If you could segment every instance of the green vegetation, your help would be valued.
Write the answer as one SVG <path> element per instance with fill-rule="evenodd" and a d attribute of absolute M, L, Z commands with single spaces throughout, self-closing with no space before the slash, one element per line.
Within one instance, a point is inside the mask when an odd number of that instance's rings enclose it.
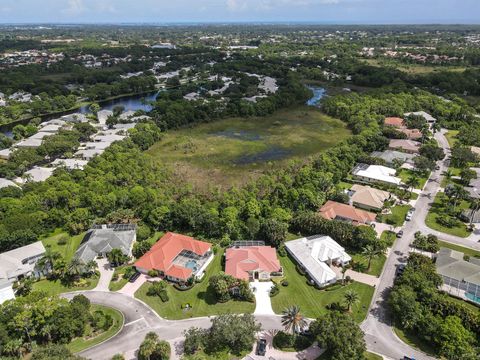
<path fill-rule="evenodd" d="M 418 183 L 415 187 L 415 189 L 422 189 L 424 186 L 428 178 L 428 176 L 426 176 L 418 172 L 408 169 L 404 169 L 402 168 L 397 172 L 397 176 L 400 177 L 403 183 L 407 184 L 410 178 L 415 177 L 419 178 L 418 179 Z"/>
<path fill-rule="evenodd" d="M 83 290 L 90 290 L 96 287 L 98 282 L 99 278 L 94 276 L 94 277 L 79 280 L 71 285 L 64 284 L 60 279 L 52 280 L 45 279 L 35 282 L 32 287 L 34 291 L 43 291 L 50 295 L 55 295 L 68 292 Z"/>
<path fill-rule="evenodd" d="M 411 332 L 405 331 L 397 327 L 394 327 L 394 331 L 397 336 L 405 343 L 413 348 L 421 351 L 431 356 L 435 356 L 436 352 L 433 346 L 425 341 L 419 338 L 415 333 Z"/>
<path fill-rule="evenodd" d="M 187 174 L 190 180 L 197 184 L 219 184 L 229 185 L 248 179 L 247 172 L 270 169 L 284 165 L 288 160 L 302 158 L 325 150 L 335 145 L 348 137 L 350 133 L 346 128 L 344 123 L 323 114 L 317 108 L 307 107 L 297 107 L 278 111 L 266 117 L 234 118 L 196 126 L 192 128 L 169 132 L 162 140 L 147 151 L 157 161 L 163 164 L 169 164 L 175 167 L 179 173 Z"/>
<path fill-rule="evenodd" d="M 426 225 L 432 229 L 452 235 L 462 237 L 467 237 L 471 234 L 464 223 L 457 219 L 451 224 L 454 226 L 448 227 L 441 224 L 439 219 L 447 214 L 447 210 L 450 206 L 447 197 L 444 193 L 438 193 L 435 198 L 432 206 L 425 220 Z M 466 200 L 461 200 L 457 206 L 457 210 L 461 210 L 469 208 L 470 204 Z"/>
<path fill-rule="evenodd" d="M 77 235 L 73 236 L 68 235 L 68 234 L 60 229 L 56 229 L 49 237 L 42 239 L 42 242 L 45 248 L 49 248 L 54 252 L 58 252 L 66 262 L 70 261 L 78 248 L 81 242 L 84 237 L 85 233 L 81 233 Z"/>
<path fill-rule="evenodd" d="M 390 225 L 392 225 L 396 227 L 402 226 L 405 221 L 406 216 L 408 211 L 411 207 L 410 205 L 396 205 L 389 210 L 391 210 L 391 214 L 385 215 L 379 215 L 380 222 L 386 223 Z"/>
<path fill-rule="evenodd" d="M 454 146 L 457 141 L 457 138 L 456 138 L 459 132 L 459 130 L 450 130 L 445 134 L 445 138 L 446 137 L 450 147 L 451 148 Z"/>
<path fill-rule="evenodd" d="M 212 262 L 208 267 L 202 281 L 189 290 L 183 291 L 176 290 L 172 285 L 167 285 L 167 292 L 169 299 L 167 302 L 162 302 L 160 298 L 147 295 L 148 289 L 153 285 L 147 282 L 135 293 L 135 296 L 149 305 L 162 317 L 168 319 L 183 319 L 193 317 L 206 316 L 230 313 L 253 313 L 256 304 L 250 302 L 233 300 L 223 303 L 218 303 L 212 290 L 208 285 L 208 280 L 214 275 L 222 271 L 221 260 L 223 252 L 219 251 Z M 184 309 L 186 304 L 190 304 L 190 309 Z"/>
<path fill-rule="evenodd" d="M 124 276 L 126 269 L 130 268 L 132 266 L 128 265 L 123 265 L 125 266 L 120 266 L 115 268 L 113 277 L 109 285 L 109 290 L 112 291 L 117 291 L 121 289 L 128 283 L 129 277 L 124 277 Z M 117 281 L 113 279 L 118 278 Z"/>
<path fill-rule="evenodd" d="M 75 353 L 79 352 L 86 349 L 98 344 L 114 336 L 123 326 L 124 322 L 124 318 L 121 312 L 115 309 L 108 307 L 93 304 L 91 307 L 92 308 L 92 312 L 96 311 L 100 311 L 111 316 L 113 320 L 113 324 L 111 326 L 108 330 L 104 331 L 97 335 L 92 337 L 81 337 L 75 339 L 66 346 L 71 351 Z"/>
<path fill-rule="evenodd" d="M 345 286 L 337 285 L 333 289 L 319 290 L 309 284 L 306 277 L 298 273 L 296 266 L 288 256 L 279 258 L 284 271 L 285 277 L 289 284 L 286 288 L 281 285 L 279 294 L 271 298 L 273 310 L 279 315 L 285 308 L 291 305 L 298 305 L 306 317 L 315 318 L 325 315 L 328 311 L 325 306 L 337 302 L 342 303 L 345 293 L 349 290 L 354 290 L 359 294 L 360 302 L 353 306 L 352 313 L 356 322 L 361 322 L 366 316 L 369 305 L 373 294 L 374 288 L 364 284 L 356 282 Z"/>
<path fill-rule="evenodd" d="M 367 261 L 365 257 L 362 253 L 354 253 L 350 252 L 349 254 L 351 255 L 353 261 L 356 265 L 355 271 L 359 271 L 375 276 L 379 277 L 383 269 L 383 267 L 387 258 L 386 255 L 380 255 L 377 257 L 373 258 L 371 262 L 371 267 L 368 271 L 367 265 Z"/>
<path fill-rule="evenodd" d="M 395 232 L 394 232 L 386 230 L 384 231 L 383 231 L 380 237 L 380 240 L 386 243 L 388 247 L 391 247 L 395 241 L 396 240 L 396 236 Z"/>
<path fill-rule="evenodd" d="M 365 356 L 366 360 L 382 360 L 383 358 L 383 357 L 374 353 L 368 352 L 369 351 L 365 352 Z"/>

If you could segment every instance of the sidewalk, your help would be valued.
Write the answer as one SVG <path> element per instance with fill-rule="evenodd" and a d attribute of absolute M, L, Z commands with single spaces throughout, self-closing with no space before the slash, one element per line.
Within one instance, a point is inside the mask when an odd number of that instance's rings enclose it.
<path fill-rule="evenodd" d="M 345 274 L 345 277 L 348 276 L 352 279 L 359 282 L 372 286 L 377 286 L 380 280 L 380 279 L 375 276 L 367 274 L 354 271 L 350 269 L 348 269 Z M 341 267 L 332 266 L 331 269 L 336 273 L 340 280 L 342 278 Z"/>

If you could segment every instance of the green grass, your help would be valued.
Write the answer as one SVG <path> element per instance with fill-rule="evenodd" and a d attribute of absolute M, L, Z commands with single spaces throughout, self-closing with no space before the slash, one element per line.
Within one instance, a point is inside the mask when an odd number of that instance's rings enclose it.
<path fill-rule="evenodd" d="M 394 232 L 386 230 L 384 231 L 383 231 L 380 237 L 380 241 L 381 240 L 388 244 L 388 247 L 391 247 L 394 243 L 396 239 L 396 235 L 395 232 Z"/>
<path fill-rule="evenodd" d="M 434 347 L 430 344 L 419 338 L 414 333 L 406 332 L 399 328 L 394 326 L 393 328 L 396 335 L 405 343 L 413 348 L 421 351 L 427 354 L 432 356 L 436 356 L 436 352 Z"/>
<path fill-rule="evenodd" d="M 49 280 L 45 279 L 37 281 L 33 285 L 33 290 L 38 291 L 43 291 L 51 295 L 55 295 L 68 292 L 83 290 L 91 290 L 97 285 L 98 281 L 98 277 L 94 277 L 87 279 L 86 278 L 87 286 L 73 286 L 69 287 L 62 284 L 60 280 Z"/>
<path fill-rule="evenodd" d="M 449 243 L 439 240 L 438 242 L 440 246 L 440 247 L 444 247 L 458 251 L 462 252 L 466 255 L 473 257 L 480 258 L 480 251 L 465 247 L 454 244 Z"/>
<path fill-rule="evenodd" d="M 50 236 L 43 239 L 42 240 L 43 245 L 47 248 L 51 248 L 53 252 L 58 252 L 64 258 L 66 262 L 69 262 L 75 253 L 79 246 L 85 234 L 86 233 L 82 233 L 78 235 L 72 236 L 60 229 L 56 229 Z M 63 238 L 67 239 L 65 245 L 59 245 L 58 241 Z"/>
<path fill-rule="evenodd" d="M 466 67 L 462 66 L 439 66 L 416 64 L 406 64 L 394 59 L 380 58 L 382 59 L 364 59 L 364 61 L 370 65 L 374 66 L 383 67 L 388 66 L 395 67 L 396 69 L 406 73 L 414 75 L 423 74 L 428 74 L 434 72 L 441 72 L 445 71 L 450 72 L 462 72 L 466 70 Z"/>
<path fill-rule="evenodd" d="M 360 269 L 356 269 L 356 271 L 362 270 L 361 272 L 371 275 L 379 277 L 383 269 L 386 260 L 386 256 L 382 255 L 376 258 L 371 260 L 371 266 L 370 270 L 367 270 L 368 261 L 365 258 L 361 253 L 355 253 L 350 251 L 349 253 L 356 264 L 361 264 Z"/>
<path fill-rule="evenodd" d="M 471 234 L 464 223 L 460 222 L 455 226 L 451 228 L 443 226 L 437 222 L 438 217 L 446 213 L 446 207 L 450 206 L 447 197 L 442 193 L 438 193 L 435 198 L 432 206 L 426 217 L 425 221 L 426 225 L 432 229 L 448 234 L 460 237 L 467 237 Z M 470 204 L 467 201 L 463 200 L 457 205 L 457 209 L 468 209 Z"/>
<path fill-rule="evenodd" d="M 452 148 L 456 142 L 457 141 L 456 136 L 458 135 L 459 131 L 460 130 L 450 130 L 445 134 L 445 138 L 446 137 L 450 147 Z"/>
<path fill-rule="evenodd" d="M 470 302 L 451 296 L 450 295 L 450 300 L 454 302 L 465 306 L 471 310 L 472 311 L 479 313 L 478 315 L 480 315 L 480 305 L 477 306 Z"/>
<path fill-rule="evenodd" d="M 191 289 L 187 291 L 178 291 L 171 285 L 166 286 L 169 297 L 169 301 L 164 303 L 156 296 L 152 297 L 146 295 L 151 284 L 147 282 L 141 286 L 139 290 L 135 293 L 135 297 L 143 301 L 153 308 L 161 317 L 168 319 L 183 319 L 193 317 L 207 316 L 228 313 L 253 313 L 256 304 L 248 302 L 232 300 L 226 303 L 217 303 L 214 294 L 208 288 L 208 281 L 211 276 L 222 271 L 221 260 L 223 252 L 219 251 L 212 262 L 207 269 L 202 282 L 197 284 Z M 181 305 L 186 303 L 190 304 L 192 308 L 187 311 L 181 310 Z"/>
<path fill-rule="evenodd" d="M 403 169 L 403 168 L 398 170 L 397 175 L 399 177 L 400 177 L 403 183 L 407 183 L 408 180 L 415 175 L 417 175 L 419 181 L 417 186 L 414 188 L 418 189 L 422 189 L 424 187 L 427 180 L 429 176 L 429 174 L 426 176 L 422 175 L 419 173 L 409 169 Z"/>
<path fill-rule="evenodd" d="M 182 359 L 185 360 L 235 360 L 242 359 L 251 351 L 247 352 L 242 352 L 241 354 L 235 355 L 232 354 L 227 351 L 211 354 L 207 354 L 203 351 L 199 351 L 192 355 L 183 355 Z M 252 345 L 255 346 L 257 345 Z M 253 346 L 252 349 L 253 351 Z"/>
<path fill-rule="evenodd" d="M 123 327 L 124 319 L 122 313 L 115 309 L 108 307 L 93 304 L 91 307 L 92 312 L 100 310 L 107 314 L 111 315 L 113 319 L 113 324 L 108 330 L 103 332 L 92 338 L 77 338 L 71 341 L 67 346 L 72 353 L 76 353 L 91 347 L 100 343 L 112 337 Z"/>
<path fill-rule="evenodd" d="M 367 351 L 366 353 L 365 351 L 365 359 L 368 360 L 383 360 L 383 357 L 381 356 Z"/>
<path fill-rule="evenodd" d="M 119 279 L 116 281 L 111 281 L 109 285 L 109 290 L 112 291 L 117 291 L 121 289 L 127 284 L 129 279 L 127 278 L 123 278 L 123 274 L 124 274 L 126 268 L 133 266 L 131 265 L 123 265 L 125 266 L 120 266 L 114 269 L 114 276 L 118 275 Z"/>
<path fill-rule="evenodd" d="M 279 314 L 287 307 L 293 305 L 298 305 L 305 316 L 312 318 L 317 318 L 324 314 L 328 311 L 325 306 L 333 302 L 343 302 L 343 297 L 346 291 L 350 289 L 356 291 L 360 297 L 360 302 L 352 307 L 352 314 L 356 322 L 360 322 L 366 317 L 369 305 L 375 288 L 361 283 L 355 282 L 335 290 L 328 291 L 324 290 L 319 290 L 312 286 L 308 285 L 306 277 L 299 274 L 293 261 L 287 256 L 284 257 L 280 257 L 280 261 L 283 267 L 285 276 L 289 283 L 287 287 L 280 286 L 280 290 L 279 294 L 272 298 L 272 306 L 275 313 Z"/>
<path fill-rule="evenodd" d="M 242 184 L 263 170 L 285 166 L 290 159 L 301 159 L 330 148 L 351 135 L 342 121 L 329 117 L 313 107 L 302 106 L 278 111 L 266 117 L 234 118 L 199 125 L 194 127 L 166 133 L 164 138 L 146 152 L 151 155 L 153 160 L 171 166 L 177 174 L 189 178 L 194 185 L 207 187 L 212 184 L 229 187 L 233 184 Z M 242 164 L 237 162 L 252 156 L 259 156 L 267 151 L 274 152 L 275 160 L 253 158 Z"/>
<path fill-rule="evenodd" d="M 385 215 L 379 215 L 379 218 L 381 222 L 386 223 L 392 225 L 396 227 L 400 226 L 404 223 L 408 210 L 412 207 L 409 205 L 398 205 L 391 208 L 391 214 Z"/>

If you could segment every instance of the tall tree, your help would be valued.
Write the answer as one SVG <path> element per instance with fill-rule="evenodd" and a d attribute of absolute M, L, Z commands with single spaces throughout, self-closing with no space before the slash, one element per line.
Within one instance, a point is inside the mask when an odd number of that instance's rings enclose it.
<path fill-rule="evenodd" d="M 282 324 L 287 332 L 290 332 L 294 334 L 301 332 L 307 325 L 307 323 L 300 311 L 300 307 L 296 305 L 293 305 L 288 307 L 282 311 L 282 316 L 281 320 Z"/>
<path fill-rule="evenodd" d="M 352 306 L 360 301 L 360 299 L 359 294 L 355 291 L 350 289 L 346 291 L 344 295 L 344 300 L 347 306 L 348 312 L 351 312 L 352 308 Z"/>

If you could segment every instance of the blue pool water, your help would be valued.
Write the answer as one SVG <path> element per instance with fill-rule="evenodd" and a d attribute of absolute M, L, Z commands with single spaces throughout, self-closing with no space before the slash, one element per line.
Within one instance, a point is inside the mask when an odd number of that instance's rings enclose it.
<path fill-rule="evenodd" d="M 189 260 L 185 265 L 185 267 L 190 269 L 195 270 L 197 269 L 197 262 L 194 260 Z"/>
<path fill-rule="evenodd" d="M 465 293 L 465 296 L 469 299 L 475 302 L 480 304 L 480 297 L 474 295 L 470 293 Z"/>
<path fill-rule="evenodd" d="M 307 101 L 307 105 L 312 106 L 318 106 L 319 101 L 326 95 L 326 91 L 324 88 L 318 87 L 308 86 L 308 87 L 313 93 L 313 97 Z"/>

